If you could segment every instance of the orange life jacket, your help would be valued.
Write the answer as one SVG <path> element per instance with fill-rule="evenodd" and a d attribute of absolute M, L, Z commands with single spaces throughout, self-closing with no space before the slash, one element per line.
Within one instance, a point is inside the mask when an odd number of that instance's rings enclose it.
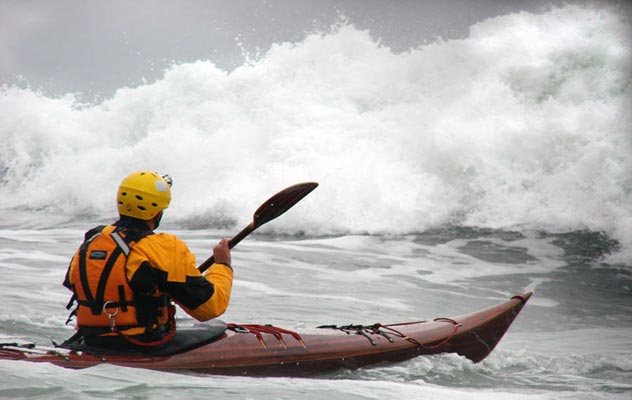
<path fill-rule="evenodd" d="M 84 242 L 77 251 L 71 262 L 68 277 L 74 295 L 69 306 L 76 300 L 78 305 L 73 314 L 76 314 L 78 329 L 93 334 L 101 334 L 124 333 L 133 335 L 151 333 L 162 324 L 173 323 L 168 297 L 164 295 L 160 296 L 137 296 L 130 287 L 126 272 L 127 257 L 136 242 L 146 235 L 134 236 L 135 241 L 128 238 L 126 230 L 112 226 L 95 228 L 87 234 Z"/>

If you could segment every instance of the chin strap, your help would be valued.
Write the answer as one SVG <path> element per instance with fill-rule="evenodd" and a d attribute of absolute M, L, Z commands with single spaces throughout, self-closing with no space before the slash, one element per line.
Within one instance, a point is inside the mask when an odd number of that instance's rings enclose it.
<path fill-rule="evenodd" d="M 153 218 L 154 228 L 151 230 L 157 229 L 160 224 L 163 215 L 163 211 L 161 209 L 160 213 Z"/>

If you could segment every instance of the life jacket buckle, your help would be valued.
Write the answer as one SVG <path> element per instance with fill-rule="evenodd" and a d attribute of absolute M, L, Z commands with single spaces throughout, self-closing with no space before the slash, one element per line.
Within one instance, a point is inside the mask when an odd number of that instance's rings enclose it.
<path fill-rule="evenodd" d="M 110 323 L 110 325 L 111 331 L 115 331 L 116 327 L 115 318 L 119 311 L 119 307 L 114 304 L 116 304 L 115 302 L 111 301 L 107 301 L 103 304 L 102 311 L 106 316 L 107 316 Z M 111 313 L 106 310 L 111 303 L 114 307 L 115 306 L 115 310 Z"/>

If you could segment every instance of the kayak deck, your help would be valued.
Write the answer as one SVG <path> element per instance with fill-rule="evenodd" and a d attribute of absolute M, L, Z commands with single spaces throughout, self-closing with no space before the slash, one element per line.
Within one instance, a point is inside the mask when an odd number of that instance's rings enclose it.
<path fill-rule="evenodd" d="M 498 305 L 457 317 L 395 324 L 383 324 L 336 326 L 332 325 L 294 332 L 266 325 L 248 325 L 228 324 L 228 329 L 211 342 L 178 354 L 162 355 L 141 353 L 129 354 L 114 353 L 99 349 L 73 350 L 60 347 L 46 347 L 34 345 L 0 344 L 0 359 L 46 362 L 69 368 L 85 368 L 105 363 L 129 367 L 176 371 L 194 371 L 200 373 L 225 375 L 274 376 L 308 376 L 342 368 L 353 369 L 381 362 L 399 362 L 421 355 L 444 353 L 456 353 L 476 362 L 483 360 L 496 346 L 532 294 L 528 293 L 512 298 Z"/>

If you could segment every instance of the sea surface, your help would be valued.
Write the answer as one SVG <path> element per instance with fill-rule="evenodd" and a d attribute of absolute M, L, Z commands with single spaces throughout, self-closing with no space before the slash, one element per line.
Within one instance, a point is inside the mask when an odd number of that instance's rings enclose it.
<path fill-rule="evenodd" d="M 535 14 L 523 12 L 493 18 L 474 24 L 466 39 L 434 41 L 397 53 L 347 22 L 309 35 L 300 42 L 275 44 L 268 52 L 231 71 L 220 70 L 209 60 L 174 65 L 157 82 L 119 89 L 114 96 L 96 103 L 81 103 L 73 93 L 53 98 L 30 88 L 0 87 L 0 341 L 26 340 L 48 345 L 71 336 L 73 328 L 65 325 L 69 292 L 61 285 L 70 257 L 89 228 L 115 220 L 115 191 L 122 177 L 139 168 L 168 173 L 174 178 L 173 200 L 159 229 L 180 236 L 202 262 L 220 237 L 230 237 L 250 222 L 255 209 L 272 194 L 296 182 L 317 181 L 321 185 L 284 215 L 262 227 L 232 250 L 235 280 L 230 307 L 222 319 L 239 323 L 269 323 L 292 329 L 328 324 L 395 322 L 455 316 L 499 303 L 516 294 L 536 292 L 493 353 L 478 365 L 456 355 L 440 355 L 304 379 L 228 377 L 135 370 L 105 365 L 78 371 L 47 365 L 0 361 L 0 398 L 15 399 L 208 399 L 532 399 L 632 399 L 632 119 L 631 115 L 632 61 L 629 22 L 612 9 L 572 5 Z"/>

